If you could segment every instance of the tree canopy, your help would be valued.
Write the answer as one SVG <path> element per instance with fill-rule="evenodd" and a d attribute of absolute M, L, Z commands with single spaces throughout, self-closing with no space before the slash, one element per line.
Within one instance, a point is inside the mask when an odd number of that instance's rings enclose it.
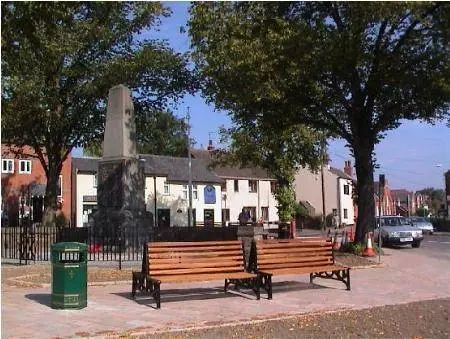
<path fill-rule="evenodd" d="M 375 226 L 373 175 L 375 163 L 374 148 L 388 130 L 398 127 L 403 119 L 421 119 L 432 122 L 448 113 L 450 97 L 449 62 L 450 11 L 447 3 L 425 3 L 277 2 L 204 2 L 192 4 L 189 25 L 195 59 L 203 80 L 203 93 L 218 108 L 228 111 L 237 125 L 260 124 L 280 133 L 294 125 L 303 124 L 345 140 L 355 159 L 357 182 L 358 216 L 355 240 L 362 242 L 366 232 Z"/>
<path fill-rule="evenodd" d="M 187 56 L 175 52 L 163 42 L 150 39 L 139 39 L 140 32 L 158 27 L 161 17 L 170 15 L 170 10 L 157 2 L 1 2 L 2 15 L 2 141 L 19 146 L 28 145 L 33 147 L 47 175 L 46 206 L 55 209 L 57 181 L 63 162 L 74 147 L 86 146 L 89 141 L 98 140 L 103 132 L 108 89 L 118 84 L 124 84 L 132 90 L 137 115 L 145 122 L 166 109 L 169 104 L 188 92 L 194 92 L 195 81 L 189 68 Z"/>

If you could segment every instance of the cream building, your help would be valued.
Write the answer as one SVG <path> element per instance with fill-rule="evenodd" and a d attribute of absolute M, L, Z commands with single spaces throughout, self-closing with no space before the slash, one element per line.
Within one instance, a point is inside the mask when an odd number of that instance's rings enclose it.
<path fill-rule="evenodd" d="M 353 181 L 350 175 L 338 169 L 328 166 L 324 168 L 324 179 L 325 215 L 334 214 L 336 224 L 342 224 L 351 225 L 355 223 L 355 214 L 353 200 Z M 307 206 L 312 215 L 322 215 L 323 208 L 322 203 L 322 178 L 321 171 L 314 172 L 306 168 L 301 168 L 296 172 L 294 183 L 294 188 L 297 201 Z M 350 164 L 346 162 L 347 172 Z"/>

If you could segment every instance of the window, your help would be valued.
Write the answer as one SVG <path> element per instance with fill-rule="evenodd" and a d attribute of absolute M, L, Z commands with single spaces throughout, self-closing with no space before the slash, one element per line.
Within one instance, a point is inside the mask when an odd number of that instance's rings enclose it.
<path fill-rule="evenodd" d="M 230 221 L 230 210 L 228 209 L 222 209 L 222 221 L 223 223 L 227 221 Z"/>
<path fill-rule="evenodd" d="M 347 209 L 343 209 L 343 217 L 344 219 L 348 219 L 348 210 Z"/>
<path fill-rule="evenodd" d="M 185 200 L 189 199 L 188 198 L 188 185 L 183 185 L 182 194 L 182 198 Z"/>
<path fill-rule="evenodd" d="M 227 185 L 226 181 L 222 183 L 221 186 L 221 190 L 222 192 L 226 192 L 227 189 Z"/>
<path fill-rule="evenodd" d="M 239 182 L 238 180 L 234 180 L 234 190 L 235 192 L 239 192 Z"/>
<path fill-rule="evenodd" d="M 2 173 L 14 173 L 14 160 L 12 159 L 3 159 L 2 162 Z"/>
<path fill-rule="evenodd" d="M 257 181 L 255 180 L 249 180 L 249 192 L 254 193 L 258 192 L 257 191 Z"/>
<path fill-rule="evenodd" d="M 170 190 L 169 183 L 166 181 L 164 181 L 164 191 L 163 189 L 164 195 L 168 195 L 170 194 Z"/>
<path fill-rule="evenodd" d="M 344 185 L 344 193 L 345 195 L 349 195 L 349 185 Z"/>
<path fill-rule="evenodd" d="M 277 183 L 275 181 L 271 181 L 270 184 L 270 189 L 271 193 L 275 193 L 276 187 L 277 187 Z"/>
<path fill-rule="evenodd" d="M 192 185 L 192 199 L 194 200 L 198 200 L 198 190 L 197 185 Z M 183 185 L 182 196 L 183 199 L 187 200 L 188 198 L 188 185 Z"/>
<path fill-rule="evenodd" d="M 337 209 L 332 209 L 332 213 L 335 218 L 338 214 L 337 213 Z"/>
<path fill-rule="evenodd" d="M 261 207 L 261 216 L 264 221 L 268 221 L 269 219 L 269 208 L 267 207 Z"/>
<path fill-rule="evenodd" d="M 31 172 L 31 161 L 29 160 L 20 160 L 19 163 L 19 173 L 30 174 Z"/>
<path fill-rule="evenodd" d="M 198 200 L 198 192 L 197 185 L 192 185 L 192 195 L 194 200 Z"/>
<path fill-rule="evenodd" d="M 98 177 L 96 173 L 93 178 L 93 186 L 94 188 L 97 187 L 98 183 Z"/>

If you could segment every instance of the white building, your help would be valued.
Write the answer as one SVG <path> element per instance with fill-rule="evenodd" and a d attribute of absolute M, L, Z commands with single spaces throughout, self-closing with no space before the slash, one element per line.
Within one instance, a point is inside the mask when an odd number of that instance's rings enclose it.
<path fill-rule="evenodd" d="M 277 214 L 276 201 L 271 191 L 274 181 L 267 178 L 265 172 L 259 169 L 247 169 L 225 168 L 211 170 L 205 162 L 200 159 L 192 158 L 192 182 L 193 186 L 192 195 L 193 225 L 236 223 L 243 206 L 249 209 L 252 217 L 258 220 L 273 221 L 278 220 Z M 150 155 L 140 155 L 141 159 L 145 160 L 145 194 L 146 210 L 152 214 L 154 223 L 163 227 L 188 225 L 188 159 L 175 157 Z M 73 205 L 72 218 L 77 227 L 87 226 L 89 219 L 89 215 L 97 209 L 97 174 L 99 158 L 73 158 L 72 165 L 72 180 L 74 189 L 72 193 Z"/>
<path fill-rule="evenodd" d="M 221 205 L 222 211 L 222 220 L 232 223 L 237 223 L 239 214 L 242 210 L 242 208 L 246 208 L 254 221 L 279 221 L 278 215 L 277 202 L 273 193 L 275 188 L 276 180 L 270 177 L 264 169 L 254 167 L 248 168 L 221 166 L 213 169 L 216 174 L 223 180 Z M 209 150 L 194 150 L 191 155 L 196 159 L 201 160 L 207 165 L 211 165 L 211 156 Z"/>

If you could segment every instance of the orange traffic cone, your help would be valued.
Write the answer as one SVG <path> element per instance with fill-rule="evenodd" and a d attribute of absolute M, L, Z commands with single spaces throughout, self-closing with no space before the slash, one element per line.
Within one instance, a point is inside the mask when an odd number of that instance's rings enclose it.
<path fill-rule="evenodd" d="M 338 239 L 338 235 L 336 231 L 334 238 L 333 246 L 333 250 L 337 250 L 336 251 L 340 250 L 341 246 L 341 239 Z"/>
<path fill-rule="evenodd" d="M 362 254 L 364 256 L 372 257 L 376 255 L 373 249 L 372 245 L 372 241 L 371 232 L 368 232 L 366 238 L 366 246 Z"/>

